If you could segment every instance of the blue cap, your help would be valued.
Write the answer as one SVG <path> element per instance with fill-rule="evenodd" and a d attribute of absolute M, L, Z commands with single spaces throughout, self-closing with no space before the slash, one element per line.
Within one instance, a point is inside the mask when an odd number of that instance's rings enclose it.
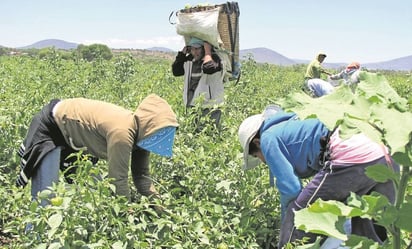
<path fill-rule="evenodd" d="M 204 45 L 204 41 L 195 37 L 192 37 L 188 44 L 190 46 L 197 48 L 202 47 Z"/>
<path fill-rule="evenodd" d="M 172 155 L 172 149 L 174 141 L 175 131 L 176 133 L 176 127 L 170 126 L 168 126 L 157 131 L 153 134 L 137 142 L 137 146 L 146 150 L 162 156 L 171 157 Z"/>

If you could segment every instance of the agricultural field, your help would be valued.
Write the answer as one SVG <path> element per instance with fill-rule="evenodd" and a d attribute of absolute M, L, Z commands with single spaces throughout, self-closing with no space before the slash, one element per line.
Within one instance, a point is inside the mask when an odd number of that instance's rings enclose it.
<path fill-rule="evenodd" d="M 173 76 L 171 70 L 172 59 L 152 56 L 141 56 L 137 58 L 125 53 L 118 54 L 109 60 L 98 59 L 90 62 L 79 59 L 64 58 L 55 50 L 40 58 L 33 56 L 0 57 L 0 186 L 0 248 L 185 248 L 275 248 L 279 230 L 280 206 L 276 188 L 269 188 L 269 176 L 267 167 L 262 165 L 252 171 L 242 171 L 242 153 L 237 134 L 237 129 L 242 120 L 250 115 L 258 113 L 267 105 L 293 92 L 300 91 L 306 65 L 284 67 L 266 64 L 257 64 L 251 57 L 242 62 L 242 74 L 239 82 L 231 81 L 225 84 L 225 104 L 223 108 L 222 126 L 219 132 L 208 126 L 200 133 L 195 133 L 194 118 L 183 106 L 182 96 L 183 78 Z M 180 126 L 176 135 L 172 159 L 151 155 L 151 168 L 153 180 L 161 196 L 160 200 L 139 196 L 131 183 L 133 196 L 131 202 L 111 195 L 112 187 L 108 178 L 97 182 L 93 177 L 97 174 L 107 176 L 107 166 L 101 159 L 96 166 L 78 156 L 79 171 L 74 184 L 67 184 L 63 177 L 52 189 L 57 195 L 56 201 L 50 206 L 39 208 L 36 202 L 31 202 L 30 186 L 21 189 L 14 186 L 19 167 L 19 159 L 16 152 L 25 135 L 32 116 L 53 98 L 85 97 L 110 102 L 134 110 L 143 98 L 152 92 L 166 99 L 176 112 Z M 380 72 L 399 95 L 412 103 L 412 72 Z M 410 244 L 409 232 L 401 230 L 399 237 L 403 248 Z M 404 194 L 405 202 L 412 200 L 412 186 L 408 177 Z M 27 223 L 34 223 L 32 232 L 24 233 Z M 160 212 L 152 206 L 160 206 L 164 210 Z"/>

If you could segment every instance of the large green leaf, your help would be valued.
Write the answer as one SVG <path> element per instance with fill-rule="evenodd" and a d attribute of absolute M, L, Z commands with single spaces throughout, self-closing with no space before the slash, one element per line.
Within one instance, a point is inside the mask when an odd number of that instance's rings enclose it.
<path fill-rule="evenodd" d="M 352 192 L 351 195 L 348 199 L 348 206 L 341 202 L 332 200 L 328 201 L 325 201 L 318 199 L 307 208 L 295 212 L 295 225 L 300 229 L 310 232 L 331 236 L 339 239 L 346 240 L 346 236 L 343 230 L 343 224 L 348 217 L 358 217 L 369 218 L 379 212 L 382 216 L 377 222 L 382 225 L 392 224 L 394 219 L 398 218 L 396 209 L 392 206 L 388 206 L 389 202 L 386 197 L 379 195 L 366 195 L 361 197 L 357 196 Z M 410 207 L 405 207 L 402 220 L 409 220 L 410 212 L 408 213 Z M 409 225 L 402 223 L 402 226 L 408 227 Z"/>
<path fill-rule="evenodd" d="M 381 216 L 377 222 L 378 224 L 386 227 L 390 227 L 394 222 L 397 218 L 398 220 L 399 213 L 395 206 L 387 206 L 383 211 L 381 214 Z M 409 221 L 408 219 L 407 221 Z"/>
<path fill-rule="evenodd" d="M 317 117 L 331 129 L 337 124 L 341 124 L 341 133 L 344 138 L 361 131 L 375 141 L 379 142 L 383 142 L 390 147 L 395 160 L 399 163 L 406 166 L 412 165 L 411 139 L 412 135 L 412 113 L 408 111 L 407 101 L 399 96 L 390 86 L 384 76 L 378 74 L 366 72 L 360 73 L 360 82 L 357 86 L 354 91 L 348 86 L 344 85 L 337 87 L 333 93 L 319 98 L 313 98 L 301 92 L 293 93 L 282 99 L 276 102 L 282 106 L 287 111 L 291 111 L 296 112 L 301 119 Z"/>
<path fill-rule="evenodd" d="M 343 240 L 347 240 L 347 236 L 343 229 L 346 218 L 341 216 L 337 216 L 331 213 L 325 213 L 327 212 L 322 213 L 312 212 L 310 209 L 306 208 L 295 212 L 295 224 L 298 229 L 303 230 L 307 232 L 310 232 L 324 235 L 329 236 Z"/>
<path fill-rule="evenodd" d="M 390 180 L 394 181 L 398 186 L 399 182 L 399 174 L 394 172 L 392 169 L 385 165 L 374 165 L 366 168 L 366 175 L 371 178 L 378 182 L 383 183 L 389 180 Z"/>
<path fill-rule="evenodd" d="M 351 214 L 352 218 L 354 216 L 360 216 L 364 218 L 369 218 L 378 212 L 382 211 L 385 208 L 391 207 L 388 199 L 384 196 L 375 192 L 374 192 L 370 195 L 368 195 L 358 196 L 353 193 L 351 193 L 350 197 L 348 197 L 347 201 L 347 205 L 353 208 L 358 212 Z"/>
<path fill-rule="evenodd" d="M 372 249 L 376 249 L 380 248 L 378 243 L 366 238 L 367 237 L 363 237 L 355 235 L 350 235 L 348 240 L 346 242 L 345 240 L 345 245 L 350 248 L 355 249 L 361 249 L 365 248 Z"/>
<path fill-rule="evenodd" d="M 317 199 L 309 208 L 311 212 L 313 212 L 317 213 L 328 212 L 333 214 L 337 216 L 343 216 L 348 217 L 359 216 L 363 214 L 363 212 L 360 208 L 352 207 L 348 206 L 341 202 L 333 200 L 325 201 L 321 199 Z"/>
<path fill-rule="evenodd" d="M 409 232 L 412 232 L 412 203 L 404 203 L 401 207 L 399 211 L 399 218 L 396 222 L 396 225 L 402 229 Z"/>

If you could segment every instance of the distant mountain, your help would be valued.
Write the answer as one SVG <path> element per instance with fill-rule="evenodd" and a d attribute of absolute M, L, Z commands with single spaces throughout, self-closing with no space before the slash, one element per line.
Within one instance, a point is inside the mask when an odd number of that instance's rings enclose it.
<path fill-rule="evenodd" d="M 32 48 L 39 49 L 50 47 L 54 47 L 57 49 L 69 50 L 77 48 L 78 44 L 64 41 L 65 40 L 51 39 L 47 39 L 45 40 L 39 41 L 30 45 L 22 47 L 17 48 L 20 49 L 28 49 Z"/>
<path fill-rule="evenodd" d="M 249 55 L 252 55 L 254 60 L 257 62 L 261 63 L 265 63 L 281 65 L 286 66 L 290 65 L 297 64 L 294 60 L 288 58 L 272 50 L 265 48 L 260 47 L 258 48 L 247 49 L 241 50 L 239 51 L 239 55 L 241 59 L 248 58 Z"/>
<path fill-rule="evenodd" d="M 167 52 L 176 52 L 173 50 L 168 48 L 160 47 L 153 47 L 145 49 L 151 51 Z"/>
<path fill-rule="evenodd" d="M 377 69 L 396 70 L 403 70 L 407 71 L 412 70 L 412 55 L 404 57 L 388 61 L 375 63 L 368 63 L 363 66 L 369 69 Z"/>
<path fill-rule="evenodd" d="M 248 54 L 253 56 L 254 60 L 259 63 L 267 63 L 279 65 L 308 64 L 310 60 L 295 59 L 291 59 L 284 56 L 272 50 L 265 48 L 254 48 L 250 49 L 240 50 L 240 58 L 243 59 L 247 58 Z M 361 66 L 367 69 L 378 70 L 391 70 L 408 71 L 412 70 L 412 55 L 387 61 L 374 63 L 361 63 Z M 348 63 L 329 63 L 325 62 L 324 64 L 325 68 L 341 69 L 345 67 Z"/>
<path fill-rule="evenodd" d="M 266 63 L 286 66 L 298 64 L 306 64 L 310 62 L 309 60 L 295 59 L 289 58 L 270 49 L 262 47 L 245 49 L 239 51 L 239 56 L 241 60 L 246 59 L 251 55 L 255 61 L 259 63 Z M 408 71 L 412 70 L 412 55 L 403 57 L 387 61 L 372 63 L 362 63 L 362 67 L 374 70 L 399 70 Z M 43 40 L 30 45 L 17 48 L 20 49 L 34 48 L 39 49 L 49 47 L 54 47 L 57 49 L 63 49 L 65 50 L 76 49 L 79 44 L 57 39 L 46 39 L 48 40 Z M 145 49 L 145 50 L 169 53 L 176 53 L 176 51 L 163 47 L 153 47 Z M 327 68 L 341 69 L 348 63 L 326 63 L 323 65 Z"/>

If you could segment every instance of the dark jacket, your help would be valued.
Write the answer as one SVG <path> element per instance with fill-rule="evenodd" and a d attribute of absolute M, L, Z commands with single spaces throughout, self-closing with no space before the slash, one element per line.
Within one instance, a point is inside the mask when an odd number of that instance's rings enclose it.
<path fill-rule="evenodd" d="M 220 57 L 216 54 L 212 53 L 212 61 L 202 63 L 202 67 L 200 79 L 194 91 L 192 89 L 192 80 L 193 56 L 189 54 L 189 55 L 179 52 L 176 57 L 176 59 L 172 65 L 172 71 L 174 76 L 180 76 L 184 75 L 184 89 L 183 98 L 185 106 L 191 106 L 195 105 L 195 99 L 203 95 L 204 101 L 201 106 L 208 108 L 214 105 L 223 103 L 224 99 L 224 88 L 223 83 L 225 75 Z M 215 61 L 219 65 L 215 68 Z"/>

